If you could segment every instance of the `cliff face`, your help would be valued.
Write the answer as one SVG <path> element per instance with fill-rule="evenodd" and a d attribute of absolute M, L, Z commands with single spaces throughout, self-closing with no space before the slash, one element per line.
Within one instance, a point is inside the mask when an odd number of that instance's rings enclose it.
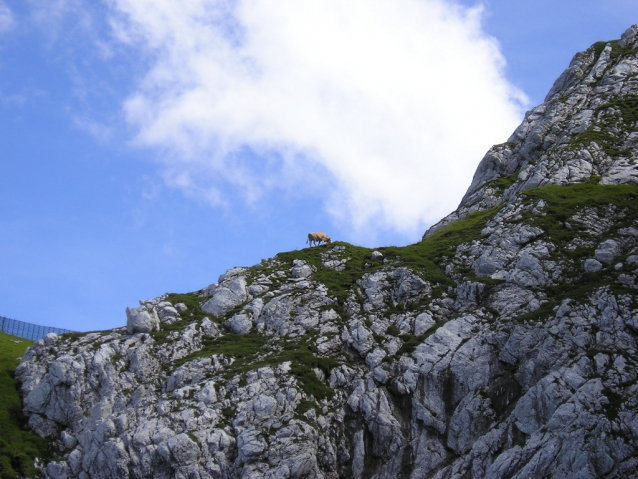
<path fill-rule="evenodd" d="M 638 27 L 631 27 L 618 42 L 598 44 L 578 55 L 552 88 L 545 103 L 530 112 L 507 144 L 494 146 L 484 158 L 459 209 L 430 230 L 418 245 L 374 251 L 340 243 L 280 254 L 253 267 L 230 269 L 217 283 L 193 294 L 162 296 L 128 312 L 128 328 L 82 335 L 48 336 L 27 351 L 17 371 L 31 425 L 39 434 L 53 438 L 57 459 L 43 468 L 44 477 L 113 478 L 373 478 L 558 478 L 635 477 L 638 466 L 638 279 L 638 191 L 635 160 L 638 154 Z"/>

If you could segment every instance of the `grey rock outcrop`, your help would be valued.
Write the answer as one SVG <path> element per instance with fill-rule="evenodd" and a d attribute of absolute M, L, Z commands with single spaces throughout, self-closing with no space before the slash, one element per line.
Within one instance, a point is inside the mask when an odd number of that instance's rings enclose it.
<path fill-rule="evenodd" d="M 250 298 L 250 294 L 247 288 L 245 278 L 242 274 L 245 270 L 242 268 L 234 268 L 219 278 L 219 283 L 207 288 L 207 292 L 211 297 L 202 307 L 202 311 L 218 316 L 223 316 L 228 312 L 232 310 L 246 301 Z"/>
<path fill-rule="evenodd" d="M 372 250 L 339 243 L 280 254 L 251 268 L 232 268 L 214 284 L 196 293 L 162 296 L 127 311 L 127 328 L 78 335 L 48 336 L 27 350 L 17 370 L 31 429 L 52 440 L 53 459 L 41 470 L 44 478 L 179 478 L 218 479 L 253 478 L 434 478 L 634 478 L 638 469 L 638 214 L 635 158 L 638 153 L 638 27 L 631 27 L 618 42 L 601 43 L 578 55 L 556 82 L 543 105 L 532 110 L 507 144 L 494 146 L 484 158 L 459 209 L 430 230 L 419 245 Z M 534 188 L 552 184 L 560 189 Z"/>
<path fill-rule="evenodd" d="M 130 335 L 138 332 L 145 333 L 159 330 L 160 321 L 155 310 L 148 311 L 145 307 L 141 307 L 137 308 L 126 308 L 127 324 L 127 330 Z"/>

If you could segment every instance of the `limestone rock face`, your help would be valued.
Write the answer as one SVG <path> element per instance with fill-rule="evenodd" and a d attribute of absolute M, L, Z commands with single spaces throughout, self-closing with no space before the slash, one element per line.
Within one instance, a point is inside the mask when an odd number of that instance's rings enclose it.
<path fill-rule="evenodd" d="M 127 311 L 127 328 L 76 335 L 49 335 L 28 349 L 16 371 L 31 429 L 52 439 L 53 457 L 41 470 L 44 478 L 195 478 L 199 479 L 278 478 L 433 478 L 635 478 L 638 465 L 638 194 L 634 162 L 638 153 L 638 27 L 631 27 L 618 42 L 601 43 L 580 54 L 557 81 L 544 104 L 531 111 L 507 144 L 495 146 L 483 160 L 460 208 L 428 232 L 421 243 L 400 248 L 367 249 L 340 242 L 281 254 L 250 268 L 232 268 L 216 283 L 195 293 L 162 296 Z"/>

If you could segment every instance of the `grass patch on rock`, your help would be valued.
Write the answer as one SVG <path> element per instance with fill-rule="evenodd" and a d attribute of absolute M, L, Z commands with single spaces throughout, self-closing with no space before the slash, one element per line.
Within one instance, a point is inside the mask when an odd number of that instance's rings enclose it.
<path fill-rule="evenodd" d="M 176 332 L 180 332 L 182 331 L 191 324 L 196 321 L 192 318 L 183 319 L 170 324 L 160 324 L 160 330 L 149 333 L 154 339 L 158 345 L 166 343 L 169 341 L 168 337 L 171 333 Z"/>
<path fill-rule="evenodd" d="M 595 58 L 594 63 L 598 60 L 603 51 L 608 44 L 610 44 L 612 48 L 610 55 L 611 60 L 615 61 L 619 58 L 631 54 L 635 54 L 636 50 L 629 45 L 623 47 L 619 44 L 619 40 L 613 40 L 611 41 L 601 41 L 594 43 L 591 47 L 594 51 Z"/>
<path fill-rule="evenodd" d="M 586 227 L 569 219 L 584 209 L 604 209 L 614 204 L 618 219 L 610 230 L 594 240 L 597 245 L 605 239 L 616 236 L 619 229 L 633 225 L 638 217 L 638 186 L 633 184 L 613 185 L 599 185 L 596 180 L 567 186 L 546 186 L 528 190 L 523 194 L 530 198 L 544 200 L 547 204 L 542 215 L 526 214 L 522 221 L 542 229 L 544 238 L 552 242 L 558 249 L 552 254 L 557 258 L 567 258 L 573 261 L 574 269 L 564 271 L 565 278 L 558 284 L 544 288 L 548 301 L 537 310 L 517 317 L 516 321 L 537 320 L 550 317 L 554 314 L 554 308 L 568 298 L 578 303 L 585 303 L 593 293 L 603 287 L 608 287 L 614 295 L 632 294 L 636 291 L 616 281 L 619 273 L 608 268 L 594 273 L 583 272 L 581 261 L 588 256 L 593 256 L 594 248 L 579 248 L 570 251 L 564 247 L 576 238 L 587 237 Z"/>
<path fill-rule="evenodd" d="M 296 377 L 305 393 L 313 396 L 318 400 L 326 398 L 331 399 L 334 395 L 334 391 L 319 379 L 314 369 L 322 371 L 327 378 L 329 376 L 331 369 L 341 364 L 334 359 L 327 357 L 321 357 L 316 354 L 316 348 L 311 340 L 302 340 L 298 342 L 293 341 L 285 346 L 283 352 L 275 357 L 278 364 L 285 362 L 290 361 L 291 365 L 290 372 Z"/>
<path fill-rule="evenodd" d="M 202 357 L 208 357 L 214 354 L 229 357 L 235 357 L 235 362 L 232 367 L 237 368 L 261 352 L 263 347 L 268 341 L 268 337 L 255 333 L 251 333 L 243 335 L 231 333 L 227 333 L 217 338 L 202 338 L 203 348 L 181 359 L 175 361 L 174 366 L 178 367 L 186 363 Z"/>
<path fill-rule="evenodd" d="M 505 176 L 494 179 L 484 184 L 481 188 L 490 187 L 499 190 L 503 192 L 508 188 L 512 186 L 517 181 L 519 173 L 515 171 L 515 173 Z"/>
<path fill-rule="evenodd" d="M 638 120 L 638 95 L 629 95 L 624 97 L 617 97 L 598 107 L 594 111 L 595 122 L 586 130 L 572 137 L 568 143 L 569 149 L 576 150 L 582 147 L 586 147 L 592 143 L 597 143 L 610 157 L 631 156 L 631 151 L 623 147 L 624 138 L 611 132 L 616 128 L 619 132 L 635 130 L 635 125 Z"/>
<path fill-rule="evenodd" d="M 291 268 L 293 260 L 302 260 L 315 267 L 316 271 L 311 278 L 322 283 L 329 289 L 330 295 L 336 298 L 339 303 L 343 303 L 357 280 L 361 278 L 364 273 L 375 271 L 383 265 L 371 260 L 373 249 L 357 246 L 347 243 L 338 241 L 327 245 L 322 245 L 289 252 L 280 253 L 275 257 L 284 263 L 286 267 Z M 347 259 L 342 270 L 338 271 L 323 264 L 324 260 L 333 259 Z M 344 248 L 342 252 L 333 252 L 336 246 Z"/>
<path fill-rule="evenodd" d="M 67 340 L 74 341 L 79 339 L 83 337 L 88 334 L 90 333 L 86 332 L 67 332 L 69 333 L 64 333 L 60 336 L 63 340 Z"/>
<path fill-rule="evenodd" d="M 388 248 L 384 250 L 395 252 L 401 259 L 404 265 L 421 272 L 425 273 L 425 278 L 431 281 L 445 285 L 454 285 L 453 281 L 438 267 L 443 261 L 455 255 L 457 246 L 481 238 L 481 232 L 489 222 L 503 206 L 499 205 L 488 210 L 471 213 L 464 218 L 453 223 L 427 237 L 421 242 L 401 248 Z"/>
<path fill-rule="evenodd" d="M 427 333 L 419 336 L 415 336 L 410 334 L 404 334 L 400 336 L 400 339 L 404 341 L 401 347 L 396 352 L 395 356 L 401 356 L 405 354 L 409 354 L 413 353 L 417 346 L 418 346 L 429 336 Z"/>
<path fill-rule="evenodd" d="M 243 334 L 227 333 L 219 338 L 204 338 L 203 343 L 203 348 L 173 363 L 176 368 L 186 363 L 202 357 L 208 357 L 212 355 L 222 355 L 234 358 L 234 362 L 223 370 L 223 374 L 229 379 L 238 375 L 267 366 L 276 367 L 285 362 L 290 362 L 290 374 L 296 378 L 302 390 L 308 395 L 314 396 L 317 400 L 333 397 L 334 391 L 325 384 L 317 375 L 314 369 L 321 370 L 327 378 L 332 368 L 340 364 L 336 359 L 319 356 L 311 334 L 307 334 L 300 338 L 289 340 L 284 340 L 280 338 L 271 338 L 255 333 Z"/>
<path fill-rule="evenodd" d="M 177 304 L 182 303 L 186 305 L 188 309 L 179 312 L 182 319 L 196 320 L 201 321 L 205 317 L 210 317 L 211 315 L 202 311 L 201 306 L 208 298 L 201 295 L 201 291 L 191 292 L 193 293 L 179 294 L 173 294 L 175 293 L 168 294 L 165 300 L 169 302 L 174 306 Z"/>
<path fill-rule="evenodd" d="M 296 408 L 296 414 L 300 419 L 305 420 L 305 416 L 304 416 L 307 411 L 318 408 L 317 404 L 315 402 L 307 400 L 301 400 L 298 404 Z"/>
<path fill-rule="evenodd" d="M 172 293 L 167 295 L 165 301 L 170 302 L 173 306 L 180 303 L 184 303 L 188 308 L 184 311 L 179 311 L 181 319 L 170 324 L 160 323 L 160 331 L 155 331 L 150 333 L 158 344 L 162 344 L 168 341 L 167 337 L 174 332 L 180 332 L 193 323 L 200 323 L 205 317 L 209 317 L 214 321 L 215 317 L 202 311 L 201 306 L 208 298 L 201 296 L 201 291 L 179 294 Z"/>
<path fill-rule="evenodd" d="M 638 186 L 633 184 L 613 185 L 600 185 L 587 182 L 566 186 L 547 186 L 531 189 L 524 192 L 527 197 L 546 201 L 547 205 L 544 210 L 545 215 L 536 215 L 530 212 L 526 213 L 522 221 L 545 230 L 544 235 L 558 247 L 571 241 L 575 238 L 583 235 L 585 228 L 575 223 L 566 224 L 572 216 L 586 208 L 604 207 L 610 204 L 614 205 L 624 212 L 624 220 L 615 223 L 614 230 L 630 225 L 638 216 Z"/>

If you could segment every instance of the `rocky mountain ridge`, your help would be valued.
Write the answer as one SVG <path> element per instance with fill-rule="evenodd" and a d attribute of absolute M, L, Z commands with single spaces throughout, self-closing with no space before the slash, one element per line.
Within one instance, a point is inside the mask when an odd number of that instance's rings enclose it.
<path fill-rule="evenodd" d="M 493 146 L 482 160 L 475 174 L 471 185 L 457 210 L 429 229 L 423 237 L 472 212 L 484 210 L 534 187 L 550 185 L 568 185 L 597 176 L 604 185 L 638 182 L 638 170 L 632 159 L 636 157 L 638 134 L 636 130 L 638 97 L 635 87 L 636 64 L 630 60 L 637 48 L 635 27 L 630 27 L 618 41 L 597 43 L 587 50 L 576 55 L 568 68 L 556 81 L 542 104 L 527 113 L 523 122 L 505 143 Z"/>
<path fill-rule="evenodd" d="M 284 253 L 249 268 L 232 268 L 214 284 L 195 293 L 164 295 L 127 311 L 127 328 L 85 334 L 49 335 L 27 351 L 17 371 L 31 428 L 52 440 L 55 458 L 41 470 L 46 478 L 494 478 L 556 478 L 635 477 L 638 469 L 638 301 L 638 190 L 635 160 L 638 156 L 638 27 L 633 26 L 618 41 L 600 43 L 577 55 L 540 106 L 531 111 L 507 143 L 493 147 L 483 160 L 459 209 L 430 229 L 418 244 L 373 250 L 340 243 Z"/>

